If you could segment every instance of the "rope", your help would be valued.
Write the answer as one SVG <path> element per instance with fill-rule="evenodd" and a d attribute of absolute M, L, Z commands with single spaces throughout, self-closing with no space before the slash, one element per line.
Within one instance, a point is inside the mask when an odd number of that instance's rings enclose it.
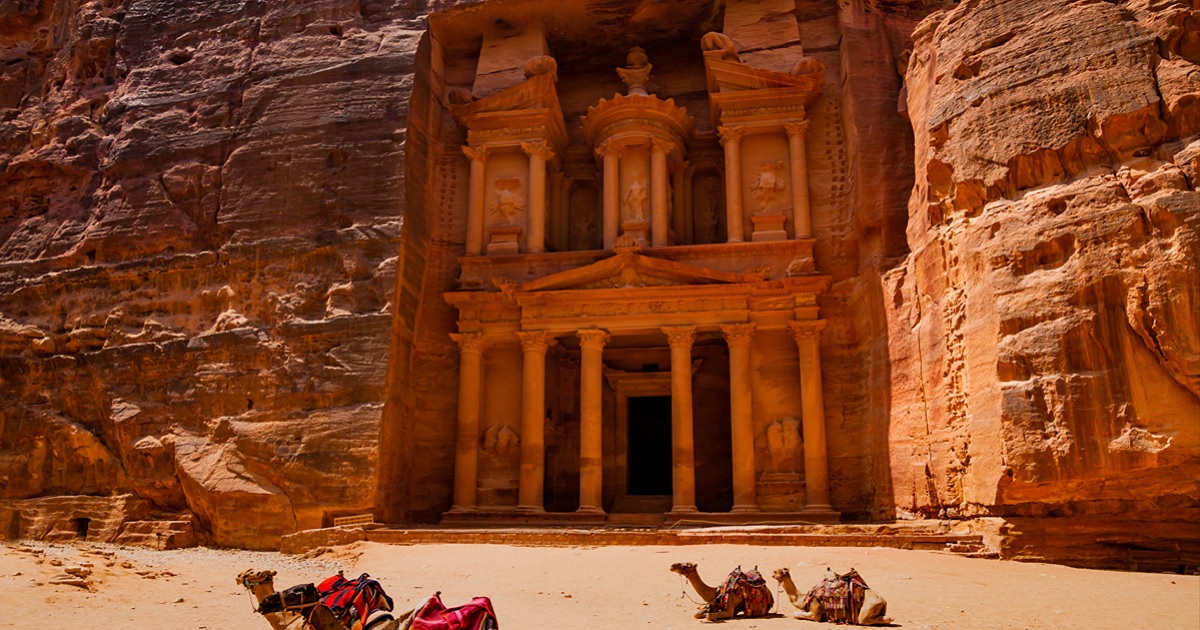
<path fill-rule="evenodd" d="M 681 585 L 681 599 L 686 597 L 688 599 L 693 603 L 702 606 L 706 606 L 706 603 L 699 602 L 693 599 L 688 595 L 684 581 L 685 579 L 683 575 L 679 574 Z"/>

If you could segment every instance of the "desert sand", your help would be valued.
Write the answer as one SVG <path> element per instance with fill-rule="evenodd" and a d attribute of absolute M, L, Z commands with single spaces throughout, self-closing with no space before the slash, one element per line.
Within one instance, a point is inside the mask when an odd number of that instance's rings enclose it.
<path fill-rule="evenodd" d="M 692 618 L 695 596 L 667 566 L 676 561 L 696 562 L 708 584 L 716 584 L 732 566 L 757 567 L 765 573 L 787 565 L 802 591 L 818 581 L 826 565 L 842 572 L 854 566 L 887 601 L 896 626 L 914 629 L 1200 629 L 1200 576 L 1082 570 L 1055 565 L 966 558 L 939 552 L 870 548 L 763 547 L 724 545 L 657 547 L 538 548 L 491 545 L 431 545 L 409 546 L 360 543 L 298 558 L 275 553 L 209 549 L 165 551 L 86 544 L 7 543 L 0 554 L 0 604 L 6 612 L 0 627 L 72 630 L 83 628 L 152 628 L 156 630 L 269 630 L 269 625 L 253 611 L 250 599 L 233 578 L 245 568 L 268 568 L 278 571 L 276 587 L 318 581 L 342 569 L 350 576 L 366 572 L 380 580 L 400 609 L 440 590 L 447 606 L 458 605 L 479 594 L 491 597 L 504 630 L 618 628 L 697 629 L 712 625 Z M 787 598 L 776 590 L 777 613 L 767 618 L 724 621 L 735 630 L 833 627 L 793 619 Z M 52 583 L 68 567 L 91 563 L 91 588 Z"/>

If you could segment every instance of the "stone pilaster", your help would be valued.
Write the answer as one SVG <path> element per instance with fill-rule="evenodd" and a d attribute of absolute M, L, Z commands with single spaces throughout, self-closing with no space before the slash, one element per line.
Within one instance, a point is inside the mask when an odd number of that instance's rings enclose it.
<path fill-rule="evenodd" d="M 597 155 L 603 159 L 602 221 L 603 231 L 603 247 L 606 251 L 611 249 L 618 236 L 620 217 L 619 166 L 620 159 L 625 152 L 625 148 L 610 139 L 603 142 L 596 150 Z"/>
<path fill-rule="evenodd" d="M 545 452 L 544 434 L 545 428 L 545 359 L 547 350 L 557 342 L 547 331 L 516 332 L 521 341 L 524 353 L 523 362 L 522 411 L 521 422 L 520 467 L 518 485 L 518 510 L 525 512 L 543 512 Z"/>
<path fill-rule="evenodd" d="M 546 163 L 554 154 L 547 142 L 543 141 L 521 143 L 522 150 L 529 156 L 529 219 L 527 245 L 527 252 L 545 252 L 546 200 Z"/>
<path fill-rule="evenodd" d="M 655 138 L 651 142 L 651 244 L 655 247 L 670 245 L 669 206 L 668 190 L 669 186 L 669 175 L 667 167 L 668 156 L 675 146 L 673 142 Z"/>
<path fill-rule="evenodd" d="M 602 498 L 602 477 L 603 471 L 602 448 L 602 409 L 603 349 L 610 339 L 610 333 L 598 329 L 578 330 L 581 351 L 580 364 L 580 499 L 579 512 L 603 513 Z"/>
<path fill-rule="evenodd" d="M 483 356 L 487 343 L 481 333 L 464 333 L 450 335 L 460 348 L 460 363 L 456 441 L 455 470 L 452 511 L 461 512 L 474 511 L 477 505 L 476 498 L 480 411 L 483 398 Z"/>
<path fill-rule="evenodd" d="M 812 232 L 805 140 L 806 132 L 809 121 L 784 124 L 789 142 L 790 177 L 792 188 L 795 238 L 811 238 Z"/>
<path fill-rule="evenodd" d="M 755 323 L 720 325 L 729 348 L 730 362 L 731 431 L 732 444 L 734 512 L 758 511 L 756 485 L 756 468 L 754 458 L 754 439 L 752 419 L 751 376 L 750 348 L 756 328 Z"/>
<path fill-rule="evenodd" d="M 744 134 L 744 130 L 736 127 L 720 126 L 718 130 L 724 150 L 727 224 L 728 243 L 740 242 L 744 240 L 742 196 L 742 186 L 740 141 Z"/>
<path fill-rule="evenodd" d="M 485 184 L 486 163 L 490 150 L 484 146 L 475 147 L 465 146 L 462 151 L 470 160 L 470 171 L 468 195 L 468 208 L 466 242 L 466 255 L 480 255 L 483 251 L 484 190 Z"/>
<path fill-rule="evenodd" d="M 827 447 L 819 346 L 821 332 L 827 322 L 823 320 L 789 322 L 789 329 L 798 347 L 802 408 L 802 420 L 806 497 L 805 512 L 828 513 L 833 511 L 830 502 Z"/>
<path fill-rule="evenodd" d="M 692 376 L 691 350 L 696 336 L 696 326 L 671 326 L 661 328 L 668 338 L 671 354 L 672 432 L 672 450 L 673 512 L 685 512 L 696 511 L 695 496 L 695 479 Z"/>

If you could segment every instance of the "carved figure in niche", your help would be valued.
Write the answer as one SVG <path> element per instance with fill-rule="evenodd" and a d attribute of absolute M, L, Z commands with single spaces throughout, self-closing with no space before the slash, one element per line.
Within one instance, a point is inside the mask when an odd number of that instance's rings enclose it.
<path fill-rule="evenodd" d="M 652 67 L 643 48 L 636 46 L 630 49 L 626 59 L 627 68 L 617 68 L 616 71 L 621 79 L 627 86 L 627 95 L 648 95 L 647 89 L 650 82 L 649 77 Z"/>
<path fill-rule="evenodd" d="M 575 218 L 572 222 L 572 243 L 576 246 L 590 248 L 592 241 L 592 236 L 595 226 L 595 218 L 591 213 L 586 216 Z"/>
<path fill-rule="evenodd" d="M 633 220 L 640 221 L 644 221 L 647 198 L 647 193 L 645 179 L 644 175 L 639 174 L 634 179 L 627 189 L 623 197 L 622 204 L 622 209 L 624 214 Z"/>
<path fill-rule="evenodd" d="M 493 425 L 487 429 L 483 437 L 482 447 L 484 451 L 503 458 L 511 457 L 519 452 L 520 439 L 518 434 L 508 425 Z"/>
<path fill-rule="evenodd" d="M 772 162 L 760 162 L 760 174 L 750 188 L 754 191 L 754 197 L 759 206 L 759 212 L 765 212 L 774 208 L 774 204 L 786 187 L 786 183 L 781 173 L 784 167 L 782 160 Z"/>
<path fill-rule="evenodd" d="M 496 192 L 495 202 L 491 205 L 491 211 L 499 217 L 511 223 L 514 217 L 524 211 L 523 199 L 517 192 L 520 188 L 520 179 L 515 177 L 497 178 L 493 181 Z"/>
<path fill-rule="evenodd" d="M 768 450 L 770 454 L 773 470 L 777 472 L 794 472 L 797 467 L 798 458 L 801 454 L 801 444 L 800 421 L 794 418 L 785 418 L 775 420 L 767 426 L 766 430 Z"/>

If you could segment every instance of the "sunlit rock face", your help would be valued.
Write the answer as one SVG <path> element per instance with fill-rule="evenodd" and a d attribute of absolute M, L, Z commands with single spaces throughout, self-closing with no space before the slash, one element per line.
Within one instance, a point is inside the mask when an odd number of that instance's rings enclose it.
<path fill-rule="evenodd" d="M 458 353 L 449 336 L 457 316 L 441 295 L 454 289 L 465 244 L 465 134 L 449 112 L 456 97 L 479 98 L 520 77 L 528 56 L 550 53 L 557 61 L 561 107 L 574 117 L 625 87 L 613 72 L 632 45 L 644 46 L 655 64 L 654 80 L 704 125 L 707 105 L 698 41 L 727 22 L 745 62 L 787 73 L 802 55 L 820 61 L 826 74 L 807 137 L 816 268 L 833 282 L 819 302 L 827 326 L 821 344 L 832 502 L 847 519 L 995 515 L 1010 519 L 1008 555 L 1141 568 L 1193 563 L 1200 498 L 1200 265 L 1197 185 L 1200 180 L 1200 6 L 1180 0 L 1103 3 L 796 0 L 794 32 L 740 11 L 752 2 L 557 2 L 546 42 L 485 69 L 472 63 L 484 40 L 429 43 L 426 18 L 435 12 L 451 34 L 483 9 L 496 12 L 493 37 L 548 7 L 540 2 L 322 2 L 71 0 L 0 5 L 0 450 L 0 534 L 69 536 L 91 518 L 90 537 L 122 535 L 120 521 L 190 523 L 199 537 L 225 546 L 276 547 L 280 536 L 368 510 L 389 522 L 434 522 L 452 500 Z M 128 530 L 128 540 L 172 527 L 148 523 Z M 1116 532 L 1120 543 L 1072 546 Z"/>
<path fill-rule="evenodd" d="M 964 2 L 923 22 L 914 34 L 914 50 L 907 72 L 907 105 L 914 129 L 916 178 L 909 204 L 908 241 L 913 253 L 884 279 L 892 372 L 890 431 L 893 491 L 898 509 L 927 514 L 996 514 L 1008 516 L 1060 516 L 1087 539 L 1106 527 L 1126 533 L 1106 551 L 1111 565 L 1135 566 L 1158 533 L 1197 531 L 1198 461 L 1200 454 L 1200 198 L 1197 175 L 1200 75 L 1196 7 L 1185 2 L 1072 3 L 1040 1 L 1016 3 Z M 1051 524 L 1022 525 L 1040 538 L 1040 549 L 1023 553 L 1070 556 L 1064 537 L 1044 532 Z M 1196 556 L 1194 543 L 1183 556 Z"/>
<path fill-rule="evenodd" d="M 413 50 L 421 33 L 420 14 L 399 2 L 188 2 L 106 0 L 101 2 L 16 2 L 0 6 L 0 290 L 0 491 L 4 498 L 129 493 L 146 500 L 149 508 L 128 517 L 172 520 L 192 512 L 202 533 L 223 546 L 271 547 L 283 533 L 321 525 L 337 514 L 371 509 L 403 195 L 403 145 Z"/>

